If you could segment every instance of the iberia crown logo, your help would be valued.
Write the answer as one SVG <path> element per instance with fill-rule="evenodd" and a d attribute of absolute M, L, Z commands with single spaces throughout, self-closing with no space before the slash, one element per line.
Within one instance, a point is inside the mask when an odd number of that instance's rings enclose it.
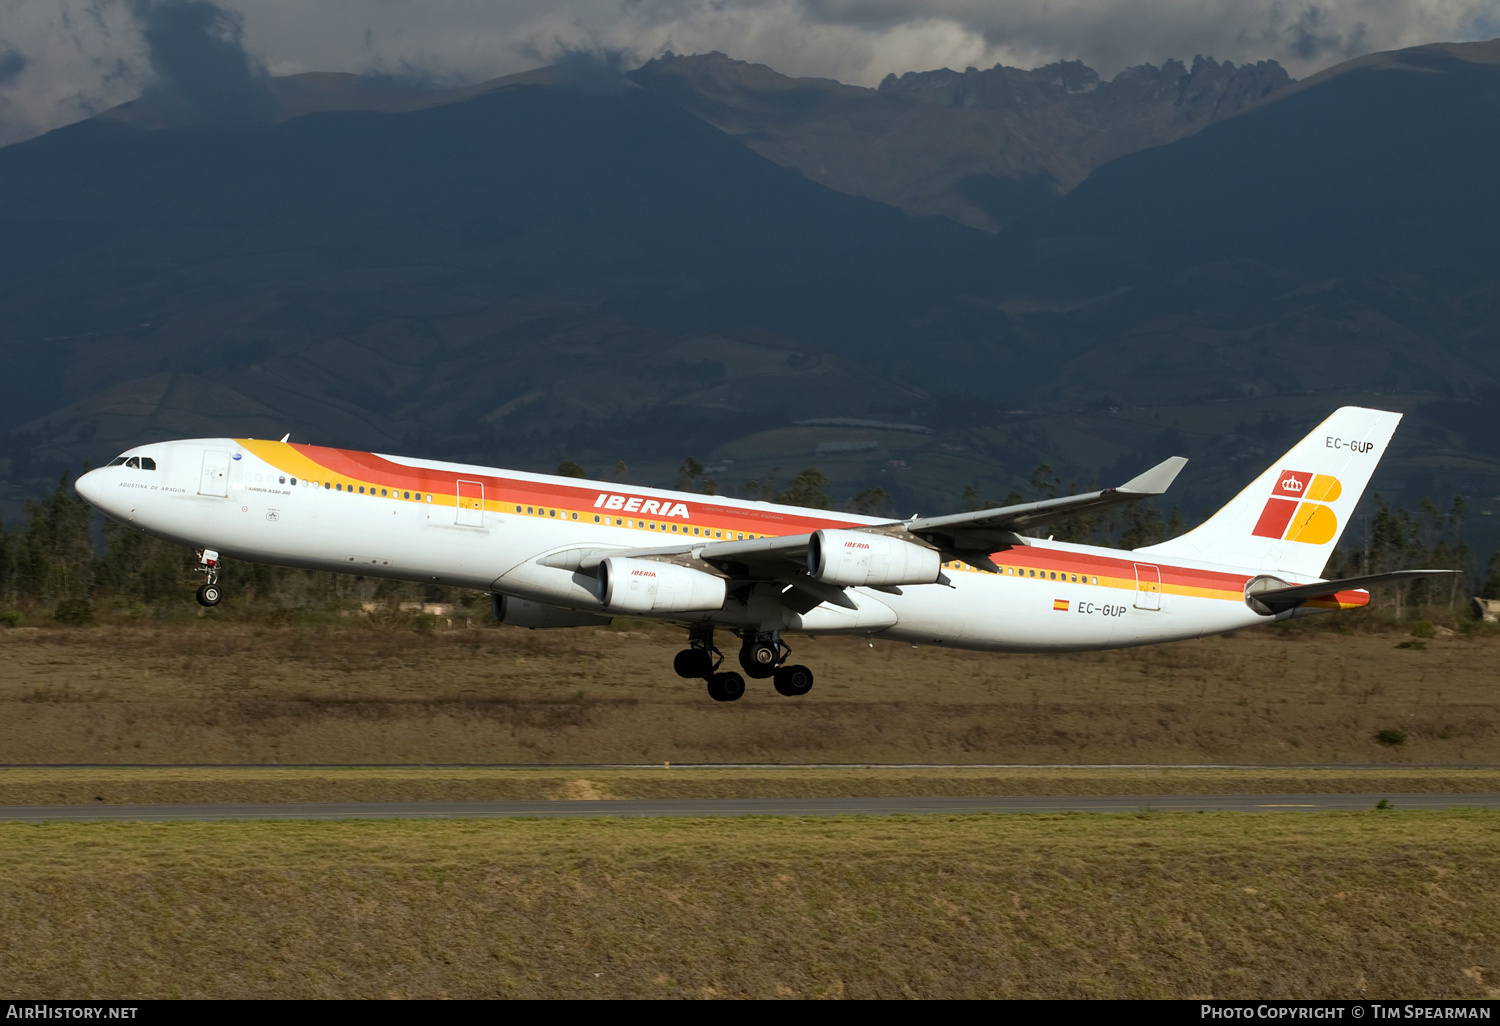
<path fill-rule="evenodd" d="M 1337 531 L 1338 519 L 1330 507 L 1321 503 L 1337 501 L 1343 488 L 1337 478 L 1325 475 L 1283 470 L 1252 533 L 1257 536 L 1321 545 L 1333 539 Z"/>

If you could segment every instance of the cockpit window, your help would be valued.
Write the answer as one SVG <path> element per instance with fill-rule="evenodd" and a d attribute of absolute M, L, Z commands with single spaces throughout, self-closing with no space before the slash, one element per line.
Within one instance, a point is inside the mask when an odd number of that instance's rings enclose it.
<path fill-rule="evenodd" d="M 125 466 L 128 468 L 140 469 L 140 461 L 139 457 L 130 457 L 126 462 Z"/>
<path fill-rule="evenodd" d="M 123 456 L 119 456 L 109 462 L 107 465 L 111 467 L 125 465 L 127 457 Z"/>
<path fill-rule="evenodd" d="M 156 462 L 153 458 L 147 457 L 141 457 L 141 468 L 145 470 L 156 470 L 157 466 Z"/>

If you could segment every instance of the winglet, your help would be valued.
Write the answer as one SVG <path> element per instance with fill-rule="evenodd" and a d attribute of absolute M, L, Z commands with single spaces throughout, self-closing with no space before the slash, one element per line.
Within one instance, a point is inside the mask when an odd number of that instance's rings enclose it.
<path fill-rule="evenodd" d="M 1115 490 L 1119 492 L 1149 495 L 1157 495 L 1165 493 L 1188 461 L 1185 457 L 1175 456 L 1169 458 L 1147 471 L 1133 478 Z"/>

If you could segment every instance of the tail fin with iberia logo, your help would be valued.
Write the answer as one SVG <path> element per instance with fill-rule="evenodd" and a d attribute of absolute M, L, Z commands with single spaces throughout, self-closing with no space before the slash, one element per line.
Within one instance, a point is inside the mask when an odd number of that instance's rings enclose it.
<path fill-rule="evenodd" d="M 1204 524 L 1180 537 L 1139 551 L 1163 556 L 1193 558 L 1257 570 L 1320 576 L 1400 421 L 1401 414 L 1357 407 L 1342 407 L 1334 413 Z"/>

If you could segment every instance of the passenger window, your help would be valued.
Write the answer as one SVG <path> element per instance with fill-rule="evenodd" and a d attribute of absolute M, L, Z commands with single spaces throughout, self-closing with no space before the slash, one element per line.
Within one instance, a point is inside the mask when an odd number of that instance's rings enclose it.
<path fill-rule="evenodd" d="M 358 486 L 358 494 L 365 494 L 365 486 Z"/>
<path fill-rule="evenodd" d="M 425 502 L 432 503 L 432 496 L 429 492 L 425 497 Z"/>
<path fill-rule="evenodd" d="M 652 522 L 648 524 L 648 528 L 653 531 L 656 530 L 656 522 Z"/>
<path fill-rule="evenodd" d="M 601 522 L 601 519 L 599 515 L 594 515 L 594 522 L 597 524 Z"/>
<path fill-rule="evenodd" d="M 528 515 L 534 514 L 534 508 L 530 506 L 526 507 L 526 511 Z"/>
<path fill-rule="evenodd" d="M 295 487 L 298 483 L 297 479 L 293 476 L 290 480 L 290 485 Z"/>
<path fill-rule="evenodd" d="M 550 518 L 555 518 L 557 514 L 555 509 L 547 511 Z"/>
<path fill-rule="evenodd" d="M 286 476 L 278 476 L 278 483 L 282 484 L 286 484 Z"/>
<path fill-rule="evenodd" d="M 1098 583 L 1098 578 L 1094 576 L 1091 580 L 1091 584 L 1097 585 Z"/>
<path fill-rule="evenodd" d="M 578 514 L 575 512 L 571 514 L 571 519 L 576 521 L 578 518 Z"/>
<path fill-rule="evenodd" d="M 342 483 L 338 483 L 335 485 L 335 489 L 338 490 L 342 491 Z"/>
<path fill-rule="evenodd" d="M 516 513 L 519 514 L 523 512 L 523 507 L 520 505 L 516 505 L 515 510 Z"/>

